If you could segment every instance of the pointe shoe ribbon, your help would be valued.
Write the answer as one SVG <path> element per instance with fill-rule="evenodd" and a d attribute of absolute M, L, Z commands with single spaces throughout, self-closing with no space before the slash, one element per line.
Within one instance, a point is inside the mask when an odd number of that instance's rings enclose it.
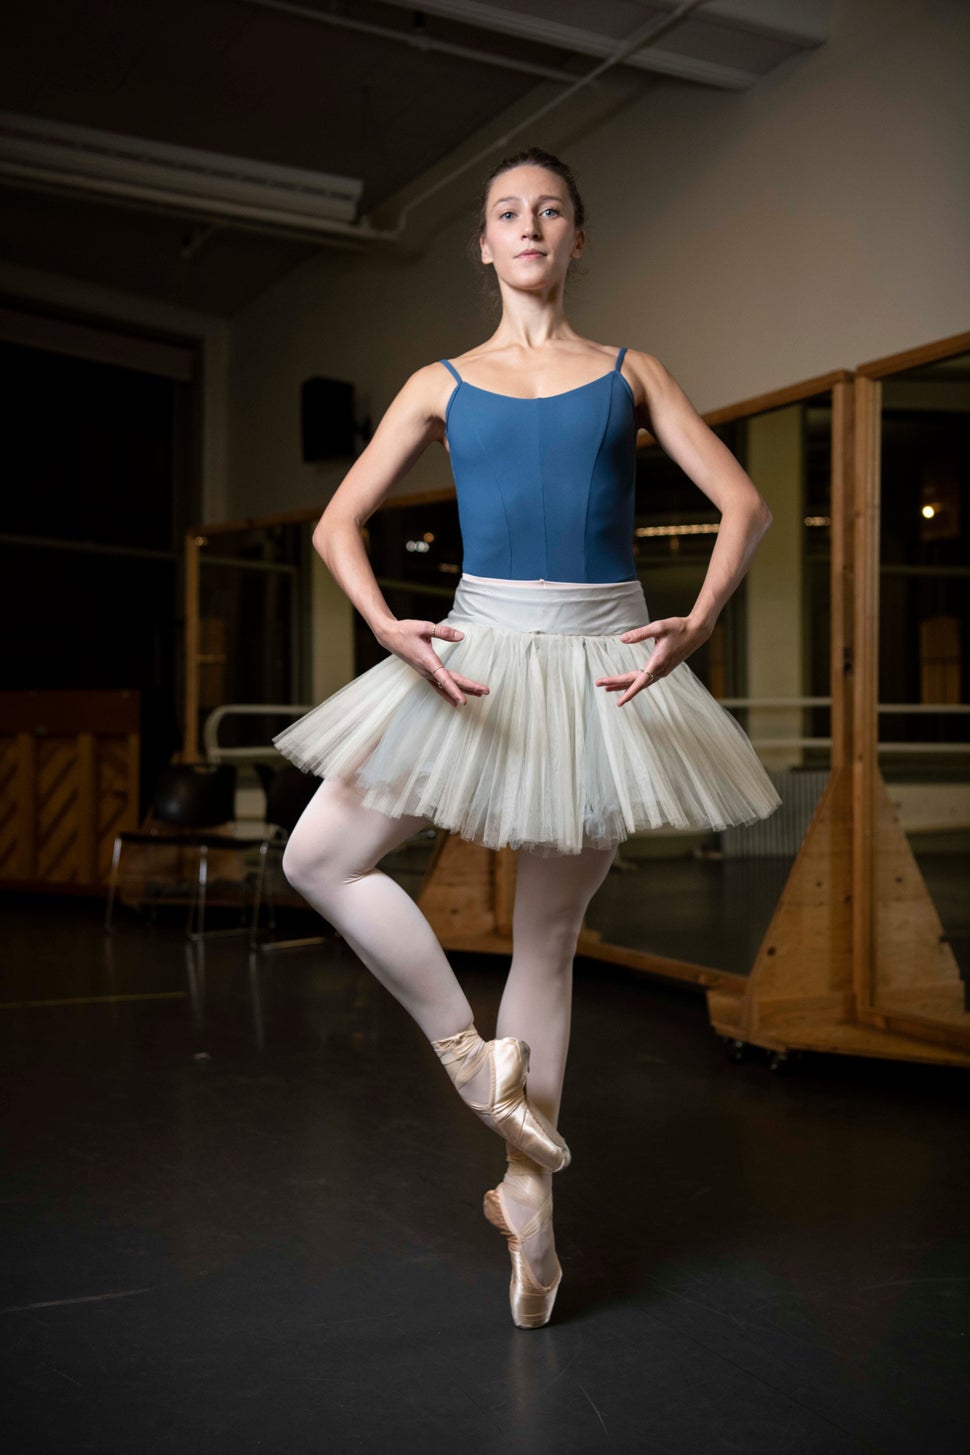
<path fill-rule="evenodd" d="M 459 1093 L 488 1059 L 490 1092 L 488 1103 L 479 1103 L 463 1098 L 480 1119 L 508 1143 L 519 1149 L 538 1164 L 552 1172 L 562 1170 L 569 1165 L 571 1155 L 564 1140 L 543 1114 L 529 1102 L 525 1092 L 530 1050 L 526 1043 L 512 1036 L 485 1042 L 473 1026 L 454 1036 L 430 1042 Z"/>

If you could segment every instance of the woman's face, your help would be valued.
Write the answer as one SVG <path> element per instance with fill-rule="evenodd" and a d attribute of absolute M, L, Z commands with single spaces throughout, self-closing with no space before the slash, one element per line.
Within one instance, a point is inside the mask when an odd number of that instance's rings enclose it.
<path fill-rule="evenodd" d="M 525 165 L 502 173 L 491 182 L 485 213 L 486 227 L 480 240 L 482 261 L 495 267 L 497 277 L 513 287 L 532 291 L 546 289 L 564 280 L 571 259 L 581 256 L 584 234 L 575 230 L 573 209 L 567 187 L 558 174 L 537 166 Z"/>

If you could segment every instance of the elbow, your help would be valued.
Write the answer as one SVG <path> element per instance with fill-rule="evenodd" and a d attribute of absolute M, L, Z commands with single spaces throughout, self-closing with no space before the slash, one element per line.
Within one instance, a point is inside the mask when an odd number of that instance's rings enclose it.
<path fill-rule="evenodd" d="M 332 571 L 335 559 L 340 556 L 350 540 L 361 535 L 361 527 L 356 518 L 348 517 L 344 512 L 336 510 L 331 506 L 327 507 L 314 529 L 311 539 L 313 547 L 328 569 Z"/>
<path fill-rule="evenodd" d="M 324 520 L 322 516 L 314 529 L 311 539 L 312 545 L 317 554 L 322 560 L 326 561 L 326 543 L 328 532 L 324 525 Z"/>
<path fill-rule="evenodd" d="M 313 547 L 324 563 L 329 565 L 328 556 L 332 545 L 334 530 L 334 522 L 331 508 L 327 506 L 316 525 L 311 538 Z"/>

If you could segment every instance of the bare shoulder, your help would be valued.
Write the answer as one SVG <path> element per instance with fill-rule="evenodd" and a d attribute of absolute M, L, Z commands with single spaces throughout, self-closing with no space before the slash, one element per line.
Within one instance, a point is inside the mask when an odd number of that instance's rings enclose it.
<path fill-rule="evenodd" d="M 392 406 L 404 413 L 417 417 L 426 422 L 443 422 L 448 402 L 455 385 L 455 379 L 439 360 L 417 368 L 409 375 L 395 397 Z"/>
<path fill-rule="evenodd" d="M 633 389 L 638 423 L 655 435 L 662 418 L 674 413 L 680 418 L 694 417 L 696 411 L 681 386 L 664 364 L 655 355 L 629 348 L 623 362 L 623 371 Z"/>
<path fill-rule="evenodd" d="M 673 377 L 657 357 L 646 352 L 629 348 L 624 356 L 623 371 L 632 375 L 640 386 L 646 399 L 674 383 Z"/>

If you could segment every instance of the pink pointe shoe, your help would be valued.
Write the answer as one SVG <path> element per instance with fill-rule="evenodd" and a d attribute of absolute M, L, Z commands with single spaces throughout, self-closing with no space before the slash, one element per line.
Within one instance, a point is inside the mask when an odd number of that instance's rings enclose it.
<path fill-rule="evenodd" d="M 508 1037 L 484 1042 L 473 1025 L 462 1033 L 430 1042 L 459 1093 L 487 1060 L 489 1068 L 490 1099 L 485 1103 L 477 1103 L 462 1097 L 479 1118 L 508 1143 L 550 1172 L 561 1171 L 570 1164 L 571 1155 L 564 1140 L 543 1114 L 529 1102 L 525 1090 L 530 1054 L 530 1047 L 518 1038 Z"/>
<path fill-rule="evenodd" d="M 549 1285 L 541 1285 L 535 1277 L 524 1253 L 523 1244 L 551 1220 L 552 1194 L 548 1192 L 525 1225 L 517 1233 L 512 1229 L 503 1195 L 503 1183 L 485 1194 L 483 1205 L 484 1217 L 506 1237 L 512 1264 L 512 1273 L 510 1285 L 510 1304 L 513 1321 L 517 1327 L 525 1329 L 540 1328 L 549 1322 L 563 1270 L 556 1259 L 556 1276 Z"/>

